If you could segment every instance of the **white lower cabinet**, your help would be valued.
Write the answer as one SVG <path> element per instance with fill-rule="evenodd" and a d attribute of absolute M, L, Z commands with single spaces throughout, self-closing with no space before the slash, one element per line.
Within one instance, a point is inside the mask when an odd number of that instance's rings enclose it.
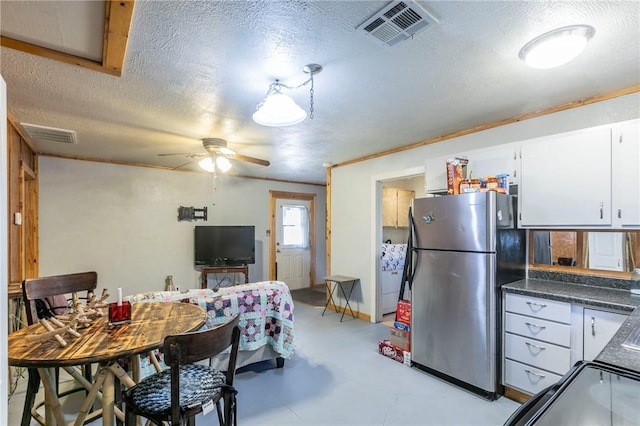
<path fill-rule="evenodd" d="M 602 311 L 562 302 L 535 297 L 506 293 L 504 299 L 504 342 L 503 385 L 533 395 L 559 380 L 578 359 L 593 360 L 610 340 L 625 320 L 626 315 Z"/>
<path fill-rule="evenodd" d="M 626 315 L 584 308 L 583 333 L 583 360 L 594 360 L 615 334 L 627 317 Z"/>
<path fill-rule="evenodd" d="M 567 303 L 526 296 L 507 293 L 505 297 L 504 334 L 504 377 L 503 381 L 505 385 L 529 394 L 534 394 L 557 381 L 571 366 L 571 304 Z"/>
<path fill-rule="evenodd" d="M 562 376 L 543 370 L 535 368 L 525 364 L 507 359 L 505 359 L 504 378 L 504 382 L 509 386 L 517 389 L 524 390 L 528 393 L 534 394 L 539 392 L 558 381 Z"/>

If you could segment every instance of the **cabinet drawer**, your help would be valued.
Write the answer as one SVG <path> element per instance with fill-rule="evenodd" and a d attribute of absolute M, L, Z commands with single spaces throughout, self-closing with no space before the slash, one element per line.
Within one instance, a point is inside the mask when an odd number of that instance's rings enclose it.
<path fill-rule="evenodd" d="M 535 394 L 541 391 L 560 380 L 562 376 L 538 369 L 510 360 L 505 360 L 504 383 L 506 386 L 513 387 L 531 394 Z"/>
<path fill-rule="evenodd" d="M 568 371 L 571 365 L 569 349 L 548 343 L 526 338 L 508 333 L 505 333 L 505 357 L 514 360 L 536 367 L 540 368 L 562 375 Z"/>
<path fill-rule="evenodd" d="M 549 321 L 537 318 L 510 313 L 506 313 L 505 327 L 505 331 L 511 333 L 520 335 L 524 337 L 535 339 L 566 347 L 570 347 L 571 337 L 571 329 L 569 325 Z"/>
<path fill-rule="evenodd" d="M 570 324 L 571 320 L 571 307 L 570 303 L 549 300 L 533 297 L 506 293 L 505 309 L 506 311 L 564 323 Z"/>

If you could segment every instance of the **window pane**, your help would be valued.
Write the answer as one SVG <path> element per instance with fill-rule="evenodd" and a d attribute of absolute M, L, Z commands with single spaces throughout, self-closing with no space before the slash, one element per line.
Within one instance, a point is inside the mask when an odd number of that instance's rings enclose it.
<path fill-rule="evenodd" d="M 287 205 L 283 205 L 282 209 L 283 227 L 283 246 L 294 247 L 305 247 L 306 237 L 305 239 L 306 227 L 306 210 L 304 206 Z"/>

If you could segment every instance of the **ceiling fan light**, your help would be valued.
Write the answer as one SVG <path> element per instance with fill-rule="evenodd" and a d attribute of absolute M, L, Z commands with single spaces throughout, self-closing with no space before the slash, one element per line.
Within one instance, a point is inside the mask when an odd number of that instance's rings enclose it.
<path fill-rule="evenodd" d="M 216 156 L 215 164 L 218 169 L 223 172 L 226 172 L 231 169 L 232 165 L 230 161 L 227 157 L 222 156 L 218 156 L 217 158 Z"/>
<path fill-rule="evenodd" d="M 275 127 L 293 125 L 301 122 L 307 117 L 307 113 L 294 102 L 291 98 L 284 94 L 277 92 L 267 96 L 262 104 L 253 115 L 253 120 L 257 123 L 262 125 Z"/>
<path fill-rule="evenodd" d="M 198 162 L 199 166 L 203 169 L 207 171 L 212 173 L 215 172 L 216 168 L 215 164 L 212 159 L 211 157 L 206 157 Z"/>
<path fill-rule="evenodd" d="M 519 57 L 531 67 L 539 69 L 548 69 L 562 65 L 570 61 L 580 54 L 584 49 L 588 41 L 592 38 L 595 33 L 595 29 L 587 25 L 574 25 L 560 28 L 550 31 L 539 36 L 528 42 L 519 52 Z"/>

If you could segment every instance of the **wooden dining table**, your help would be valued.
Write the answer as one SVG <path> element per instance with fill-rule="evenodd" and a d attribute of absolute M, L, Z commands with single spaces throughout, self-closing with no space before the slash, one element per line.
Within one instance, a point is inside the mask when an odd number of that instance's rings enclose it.
<path fill-rule="evenodd" d="M 45 414 L 44 421 L 46 425 L 66 425 L 60 402 L 57 396 L 54 368 L 78 366 L 88 364 L 99 364 L 91 384 L 79 372 L 71 368 L 65 368 L 75 380 L 87 389 L 87 395 L 73 424 L 82 426 L 97 397 L 102 403 L 102 420 L 104 426 L 114 425 L 114 415 L 124 421 L 124 415 L 114 404 L 114 389 L 115 377 L 127 388 L 135 384 L 139 374 L 138 355 L 161 347 L 166 336 L 183 333 L 196 330 L 204 324 L 207 312 L 195 304 L 159 302 L 134 304 L 131 308 L 131 322 L 116 326 L 109 326 L 106 315 L 95 320 L 85 329 L 79 329 L 81 336 L 75 338 L 68 334 L 63 336 L 68 345 L 63 347 L 54 338 L 40 341 L 27 337 L 47 332 L 43 326 L 37 323 L 12 333 L 8 337 L 8 357 L 9 365 L 22 367 L 37 368 L 42 381 L 45 393 Z M 132 368 L 133 378 L 123 369 L 118 360 L 129 360 Z"/>

